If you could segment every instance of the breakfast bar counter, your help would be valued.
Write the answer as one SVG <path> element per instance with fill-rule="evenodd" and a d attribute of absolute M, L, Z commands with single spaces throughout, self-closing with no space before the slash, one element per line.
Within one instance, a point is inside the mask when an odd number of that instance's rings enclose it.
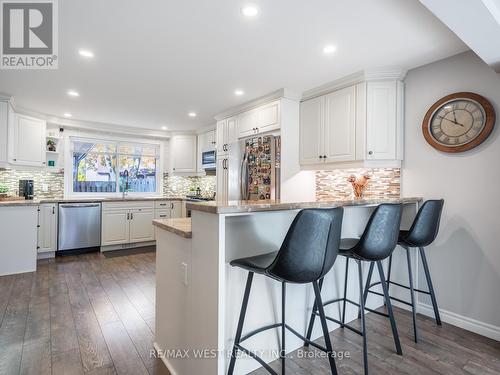
<path fill-rule="evenodd" d="M 191 238 L 185 236 L 177 229 L 188 222 L 155 222 L 157 245 L 157 298 L 155 350 L 173 374 L 182 375 L 198 374 L 203 375 L 222 375 L 226 373 L 242 300 L 247 272 L 230 266 L 230 262 L 235 259 L 258 255 L 278 250 L 294 218 L 301 209 L 344 207 L 342 236 L 356 238 L 361 235 L 374 208 L 381 203 L 403 203 L 403 214 L 402 229 L 409 228 L 422 198 L 414 198 L 348 200 L 321 202 L 243 201 L 186 203 L 191 213 Z M 261 326 L 278 322 L 281 312 L 281 284 L 256 274 L 250 296 L 257 296 L 262 303 L 249 305 L 243 331 L 248 332 Z M 300 333 L 305 333 L 314 300 L 312 286 L 293 284 L 287 290 L 287 323 Z M 248 347 L 267 362 L 275 360 L 279 354 L 280 341 L 277 330 L 270 330 L 248 339 Z M 337 298 L 343 290 L 345 274 L 345 257 L 338 257 L 332 270 L 325 278 L 325 282 L 333 287 L 325 288 L 324 299 Z M 244 357 L 237 361 L 234 374 L 246 374 L 258 368 L 257 362 Z M 359 299 L 357 276 L 353 272 L 348 279 L 348 298 L 355 301 Z M 302 348 L 303 342 L 291 334 L 287 338 L 286 353 Z M 377 308 L 383 305 L 382 298 L 375 295 L 368 298 L 368 307 Z M 357 318 L 357 308 L 348 305 L 346 312 L 346 322 Z M 393 279 L 398 281 L 398 267 L 406 271 L 395 256 L 393 264 Z M 311 335 L 314 340 L 323 335 L 318 324 Z M 328 305 L 327 313 L 338 317 L 338 309 Z M 332 331 L 338 326 L 330 321 L 328 329 Z M 333 342 L 334 350 L 342 350 Z"/>

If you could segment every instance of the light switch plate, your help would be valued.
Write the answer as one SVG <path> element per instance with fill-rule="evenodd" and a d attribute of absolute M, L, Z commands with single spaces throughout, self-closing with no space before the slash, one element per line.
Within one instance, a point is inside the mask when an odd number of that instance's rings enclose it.
<path fill-rule="evenodd" d="M 187 263 L 183 262 L 181 264 L 181 273 L 183 278 L 183 282 L 186 287 L 188 284 L 188 267 Z"/>

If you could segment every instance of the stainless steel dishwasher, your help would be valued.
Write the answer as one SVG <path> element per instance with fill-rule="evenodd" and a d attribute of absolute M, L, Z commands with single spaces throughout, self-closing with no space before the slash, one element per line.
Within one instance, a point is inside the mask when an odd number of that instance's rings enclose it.
<path fill-rule="evenodd" d="M 100 246 L 101 242 L 101 203 L 65 203 L 59 205 L 58 245 L 58 253 L 60 254 L 66 251 L 95 248 Z"/>

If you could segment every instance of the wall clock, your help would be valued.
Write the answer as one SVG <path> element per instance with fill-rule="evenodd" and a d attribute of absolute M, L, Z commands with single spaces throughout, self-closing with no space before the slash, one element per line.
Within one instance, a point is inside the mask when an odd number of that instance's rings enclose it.
<path fill-rule="evenodd" d="M 422 126 L 423 134 L 426 140 L 431 146 L 440 151 L 452 153 L 463 152 L 474 148 L 486 140 L 493 130 L 496 118 L 494 108 L 488 100 L 480 95 L 468 92 L 459 92 L 442 98 L 433 105 L 426 113 Z"/>

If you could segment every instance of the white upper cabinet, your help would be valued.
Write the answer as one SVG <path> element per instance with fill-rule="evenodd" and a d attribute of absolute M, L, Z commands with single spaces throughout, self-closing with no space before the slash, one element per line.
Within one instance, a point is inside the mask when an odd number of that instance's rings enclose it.
<path fill-rule="evenodd" d="M 217 126 L 216 133 L 217 153 L 223 155 L 229 152 L 230 147 L 234 146 L 234 144 L 237 140 L 239 123 L 237 117 L 232 117 L 224 120 L 218 121 Z"/>
<path fill-rule="evenodd" d="M 300 113 L 300 161 L 302 165 L 308 165 L 321 163 L 342 162 L 355 160 L 356 134 L 356 87 L 349 87 L 329 94 L 301 102 Z"/>
<path fill-rule="evenodd" d="M 9 107 L 9 103 L 4 101 L 0 101 L 0 164 L 6 164 L 8 161 L 7 145 L 8 143 L 8 125 Z"/>
<path fill-rule="evenodd" d="M 244 112 L 238 115 L 238 138 L 246 138 L 256 134 L 264 133 L 280 129 L 280 101 L 278 100 Z"/>
<path fill-rule="evenodd" d="M 403 130 L 402 108 L 403 104 L 403 84 L 399 81 L 378 81 L 367 83 L 366 122 L 366 133 L 367 137 L 366 150 L 367 154 L 365 159 L 372 160 L 402 160 Z"/>
<path fill-rule="evenodd" d="M 255 110 L 251 110 L 238 115 L 239 131 L 238 138 L 245 138 L 256 134 L 256 130 L 258 125 L 258 112 Z"/>
<path fill-rule="evenodd" d="M 306 165 L 317 164 L 321 162 L 324 151 L 323 133 L 324 127 L 324 107 L 325 97 L 318 97 L 302 102 L 300 105 L 300 160 L 301 164 Z"/>
<path fill-rule="evenodd" d="M 328 94 L 325 98 L 324 145 L 324 152 L 323 156 L 324 162 L 342 162 L 355 160 L 356 132 L 356 124 L 355 120 L 356 114 L 356 91 L 354 86 Z"/>
<path fill-rule="evenodd" d="M 276 101 L 258 108 L 257 111 L 258 116 L 257 127 L 257 132 L 262 133 L 271 131 L 276 130 L 280 128 L 280 101 Z"/>
<path fill-rule="evenodd" d="M 399 77 L 387 75 L 377 80 L 375 75 L 367 75 L 367 80 L 363 82 L 354 82 L 351 86 L 334 89 L 330 92 L 324 93 L 325 89 L 315 95 L 311 95 L 300 104 L 300 164 L 304 166 L 313 165 L 344 163 L 363 162 L 377 162 L 399 165 L 403 157 L 403 103 L 404 85 Z"/>
<path fill-rule="evenodd" d="M 9 122 L 9 162 L 17 165 L 34 166 L 43 167 L 46 163 L 46 149 L 45 145 L 46 133 L 46 121 L 19 114 L 15 114 Z"/>
<path fill-rule="evenodd" d="M 174 135 L 170 141 L 171 160 L 172 172 L 175 173 L 196 173 L 197 169 L 197 135 Z"/>

